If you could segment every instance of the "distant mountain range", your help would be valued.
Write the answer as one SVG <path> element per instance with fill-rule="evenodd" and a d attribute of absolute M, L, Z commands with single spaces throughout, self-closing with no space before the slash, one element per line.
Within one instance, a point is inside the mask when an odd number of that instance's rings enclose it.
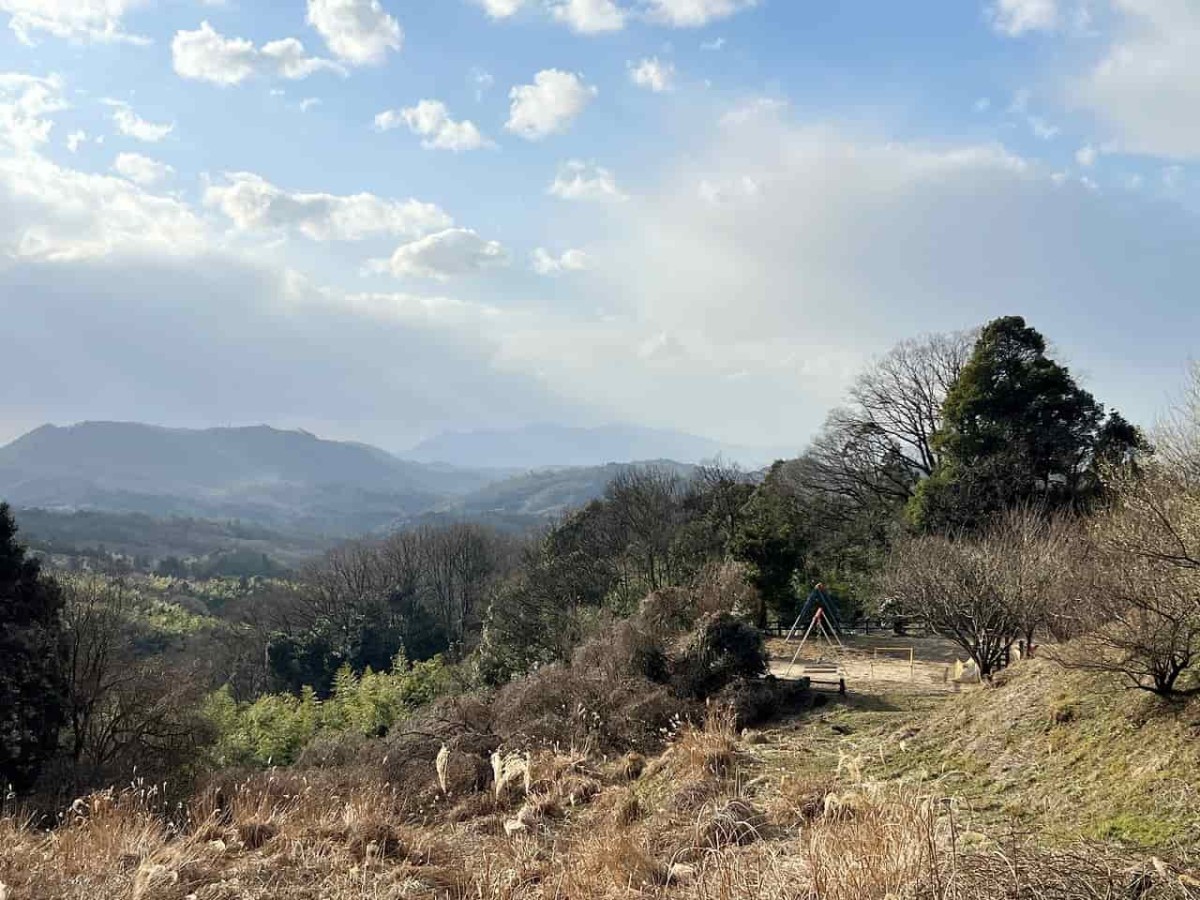
<path fill-rule="evenodd" d="M 465 467 L 492 467 L 526 469 L 566 466 L 594 466 L 638 460 L 666 459 L 695 464 L 721 457 L 750 468 L 760 468 L 779 458 L 793 457 L 796 453 L 785 448 L 767 448 L 730 445 L 676 431 L 620 425 L 585 428 L 556 425 L 531 425 L 515 429 L 446 432 L 420 443 L 405 454 L 413 459 Z"/>
<path fill-rule="evenodd" d="M 142 513 L 154 516 L 179 516 L 240 520 L 313 533 L 352 534 L 376 530 L 487 485 L 504 475 L 403 461 L 368 445 L 323 440 L 305 432 L 260 427 L 195 430 L 164 428 L 133 423 L 91 422 L 67 427 L 43 426 L 0 448 L 0 496 L 15 506 Z"/>
<path fill-rule="evenodd" d="M 237 547 L 285 543 L 290 559 L 315 537 L 322 541 L 379 532 L 417 523 L 470 519 L 512 530 L 523 530 L 597 497 L 621 470 L 631 465 L 668 466 L 686 475 L 692 466 L 665 460 L 653 463 L 610 462 L 604 465 L 542 468 L 495 465 L 486 468 L 403 460 L 369 445 L 324 440 L 306 432 L 280 430 L 264 426 L 197 430 L 166 428 L 134 423 L 91 422 L 65 427 L 45 425 L 0 448 L 0 499 L 28 512 L 17 517 L 30 538 L 55 548 L 76 544 L 151 555 L 152 546 L 178 553 L 220 549 L 232 541 Z M 262 534 L 190 524 L 182 520 L 243 523 L 270 530 Z M 569 459 L 587 458 L 578 443 Z M 500 460 L 508 464 L 521 456 L 515 450 Z"/>

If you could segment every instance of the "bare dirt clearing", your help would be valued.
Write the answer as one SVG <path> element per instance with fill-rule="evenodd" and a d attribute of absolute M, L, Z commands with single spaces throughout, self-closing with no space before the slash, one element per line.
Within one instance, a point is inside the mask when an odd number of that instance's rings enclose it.
<path fill-rule="evenodd" d="M 771 673 L 781 678 L 798 678 L 804 676 L 805 663 L 838 662 L 845 674 L 847 689 L 851 694 L 872 694 L 889 693 L 946 694 L 960 692 L 964 687 L 953 681 L 954 662 L 962 658 L 962 652 L 952 641 L 936 636 L 903 636 L 877 634 L 873 635 L 847 635 L 843 637 L 844 650 L 833 648 L 820 637 L 810 637 L 794 666 L 789 666 L 800 645 L 799 637 L 789 642 L 781 638 L 768 639 Z"/>

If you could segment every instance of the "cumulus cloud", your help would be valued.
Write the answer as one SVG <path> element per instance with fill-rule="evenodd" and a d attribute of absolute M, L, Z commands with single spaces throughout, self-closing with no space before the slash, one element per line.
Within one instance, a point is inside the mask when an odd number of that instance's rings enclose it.
<path fill-rule="evenodd" d="M 988 15 L 994 29 L 1000 33 L 1012 37 L 1018 37 L 1031 32 L 1053 31 L 1060 26 L 1060 13 L 1058 0 L 999 0 L 988 9 Z"/>
<path fill-rule="evenodd" d="M 398 277 L 411 276 L 444 281 L 454 277 L 477 274 L 486 270 L 506 266 L 510 260 L 509 254 L 499 242 L 486 240 L 471 229 L 450 228 L 401 245 L 388 260 L 373 260 L 368 269 L 377 272 L 389 272 Z"/>
<path fill-rule="evenodd" d="M 148 39 L 124 31 L 121 20 L 126 13 L 147 5 L 150 0 L 0 0 L 0 12 L 9 13 L 9 26 L 21 41 L 32 45 L 40 33 L 77 42 L 121 42 L 148 44 Z"/>
<path fill-rule="evenodd" d="M 258 75 L 274 75 L 292 80 L 302 79 L 320 71 L 330 71 L 345 75 L 345 69 L 331 60 L 308 56 L 302 43 L 293 37 L 270 42 L 258 48 L 248 39 L 224 36 L 204 20 L 198 29 L 177 31 L 172 41 L 172 55 L 174 70 L 182 78 L 204 81 L 224 87 L 236 85 Z"/>
<path fill-rule="evenodd" d="M 555 254 L 543 247 L 538 247 L 532 253 L 530 259 L 530 268 L 539 275 L 548 276 L 558 275 L 567 272 L 584 271 L 591 267 L 591 260 L 587 253 L 578 249 L 569 249 L 560 254 Z"/>
<path fill-rule="evenodd" d="M 1078 81 L 1073 90 L 1075 99 L 1093 111 L 1126 152 L 1188 160 L 1200 158 L 1200 81 L 1200 6 L 1180 0 L 1120 0 L 1113 4 L 1118 14 L 1114 38 L 1098 63 Z"/>
<path fill-rule="evenodd" d="M 204 205 L 218 210 L 227 216 L 238 230 L 250 232 L 281 232 L 296 231 L 313 240 L 324 241 L 334 240 L 349 241 L 384 235 L 415 236 L 450 227 L 452 219 L 436 205 L 415 200 L 389 200 L 367 193 L 341 196 L 324 193 L 288 192 L 253 173 L 227 173 L 223 183 L 210 185 L 204 193 Z"/>
<path fill-rule="evenodd" d="M 124 177 L 91 174 L 61 167 L 37 154 L 33 153 L 0 159 L 0 258 L 57 262 L 103 257 L 126 252 L 152 252 L 157 254 L 182 255 L 193 253 L 205 246 L 207 238 L 202 223 L 189 208 L 178 200 L 151 195 Z"/>
<path fill-rule="evenodd" d="M 398 449 L 433 431 L 449 427 L 504 425 L 524 419 L 562 419 L 577 411 L 520 366 L 502 361 L 501 342 L 510 331 L 536 327 L 542 317 L 502 313 L 488 305 L 437 294 L 357 293 L 319 285 L 257 253 L 252 257 L 222 248 L 224 244 L 182 200 L 152 195 L 123 176 L 90 174 L 55 165 L 34 149 L 0 157 L 0 311 L 3 315 L 12 398 L 0 414 L 0 430 L 6 437 L 43 422 L 100 418 L 201 426 L 217 422 L 304 427 L 327 436 L 371 440 Z M 376 412 L 386 405 L 399 415 L 380 419 Z M 47 348 L 53 346 L 56 365 L 45 367 Z M 103 385 L 103 391 L 80 392 L 81 384 Z M 170 353 L 164 355 L 163 335 L 170 336 Z"/>
<path fill-rule="evenodd" d="M 89 139 L 86 131 L 80 129 L 72 132 L 67 136 L 66 143 L 69 152 L 76 153 L 81 145 Z"/>
<path fill-rule="evenodd" d="M 308 0 L 307 20 L 324 39 L 329 50 L 342 61 L 357 66 L 381 64 L 389 51 L 400 51 L 403 41 L 403 32 L 398 21 L 386 11 L 378 0 Z"/>
<path fill-rule="evenodd" d="M 54 124 L 52 115 L 68 106 L 62 94 L 64 82 L 57 76 L 40 77 L 16 72 L 0 72 L 0 145 L 19 150 L 28 150 L 47 141 Z"/>
<path fill-rule="evenodd" d="M 377 131 L 388 131 L 406 125 L 413 133 L 423 137 L 422 146 L 431 149 L 444 149 L 456 152 L 477 149 L 491 145 L 475 124 L 469 120 L 457 121 L 452 119 L 445 104 L 439 101 L 423 99 L 415 106 L 397 110 L 388 110 L 377 114 L 374 121 Z"/>
<path fill-rule="evenodd" d="M 551 135 L 565 132 L 598 93 L 594 86 L 586 85 L 578 74 L 549 68 L 536 73 L 533 84 L 515 86 L 510 90 L 511 107 L 506 129 L 529 141 L 539 141 Z"/>
<path fill-rule="evenodd" d="M 133 111 L 129 104 L 122 101 L 112 100 L 104 100 L 105 104 L 113 108 L 112 119 L 120 134 L 146 143 L 157 143 L 163 140 L 173 132 L 175 127 L 174 123 L 162 124 L 151 122 L 142 118 Z"/>
<path fill-rule="evenodd" d="M 629 63 L 630 80 L 635 84 L 657 93 L 667 92 L 674 88 L 675 68 L 671 62 L 662 62 L 656 57 L 642 59 L 639 63 Z"/>
<path fill-rule="evenodd" d="M 136 153 L 122 152 L 115 158 L 113 165 L 113 170 L 123 177 L 143 187 L 153 187 L 166 180 L 175 171 L 171 166 L 143 155 Z"/>
<path fill-rule="evenodd" d="M 599 34 L 623 30 L 628 15 L 627 11 L 611 0 L 552 0 L 549 9 L 553 19 L 568 26 L 572 31 L 582 34 Z"/>
<path fill-rule="evenodd" d="M 758 5 L 758 0 L 646 0 L 647 14 L 651 21 L 675 27 L 702 27 L 713 21 L 729 17 Z"/>
<path fill-rule="evenodd" d="M 617 185 L 615 177 L 611 170 L 592 163 L 579 160 L 570 160 L 561 164 L 554 180 L 548 189 L 549 193 L 562 199 L 595 202 L 608 202 L 625 200 L 626 196 Z"/>
<path fill-rule="evenodd" d="M 474 0 L 483 9 L 490 18 L 497 19 L 509 18 L 521 10 L 526 5 L 526 0 Z"/>
<path fill-rule="evenodd" d="M 289 80 L 299 80 L 321 71 L 329 71 L 345 75 L 345 69 L 336 63 L 326 59 L 308 56 L 302 43 L 296 38 L 285 38 L 265 44 L 261 49 L 261 56 L 268 69 Z"/>

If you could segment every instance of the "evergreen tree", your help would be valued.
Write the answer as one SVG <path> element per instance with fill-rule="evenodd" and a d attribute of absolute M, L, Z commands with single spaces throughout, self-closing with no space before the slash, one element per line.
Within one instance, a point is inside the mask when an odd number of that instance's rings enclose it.
<path fill-rule="evenodd" d="M 763 601 L 757 626 L 766 627 L 768 608 L 783 622 L 795 614 L 796 595 L 792 585 L 794 576 L 805 569 L 806 545 L 797 507 L 782 482 L 783 463 L 777 462 L 746 505 L 742 519 L 732 538 L 730 549 L 734 558 L 749 565 L 751 572 L 751 581 L 758 590 Z"/>
<path fill-rule="evenodd" d="M 1080 510 L 1102 491 L 1101 462 L 1130 459 L 1143 444 L 1140 433 L 1116 413 L 1106 418 L 1103 405 L 1074 381 L 1067 368 L 1047 357 L 1045 338 L 1018 316 L 996 319 L 983 328 L 971 356 L 948 393 L 943 408 L 943 424 L 932 441 L 941 458 L 932 476 L 923 482 L 908 508 L 915 525 L 929 531 L 977 530 L 999 512 L 1025 503 L 1048 509 Z"/>
<path fill-rule="evenodd" d="M 43 576 L 38 561 L 29 557 L 16 539 L 16 525 L 7 504 L 0 504 L 0 786 L 7 783 L 19 788 L 27 787 L 37 775 L 42 764 L 54 754 L 66 704 L 65 651 L 61 619 L 62 597 L 56 582 Z"/>

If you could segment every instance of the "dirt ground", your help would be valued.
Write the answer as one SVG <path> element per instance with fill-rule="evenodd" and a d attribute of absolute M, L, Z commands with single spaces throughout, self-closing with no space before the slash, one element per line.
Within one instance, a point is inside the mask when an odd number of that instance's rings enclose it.
<path fill-rule="evenodd" d="M 838 663 L 844 673 L 848 693 L 903 693 L 940 694 L 961 691 L 963 686 L 953 681 L 954 661 L 965 658 L 963 652 L 949 640 L 934 636 L 907 636 L 879 635 L 847 635 L 842 638 L 843 647 L 834 646 L 822 639 L 810 638 L 793 665 L 792 660 L 800 646 L 798 637 L 789 642 L 781 638 L 772 638 L 767 641 L 772 673 L 781 678 L 796 678 L 805 676 L 805 663 Z"/>

